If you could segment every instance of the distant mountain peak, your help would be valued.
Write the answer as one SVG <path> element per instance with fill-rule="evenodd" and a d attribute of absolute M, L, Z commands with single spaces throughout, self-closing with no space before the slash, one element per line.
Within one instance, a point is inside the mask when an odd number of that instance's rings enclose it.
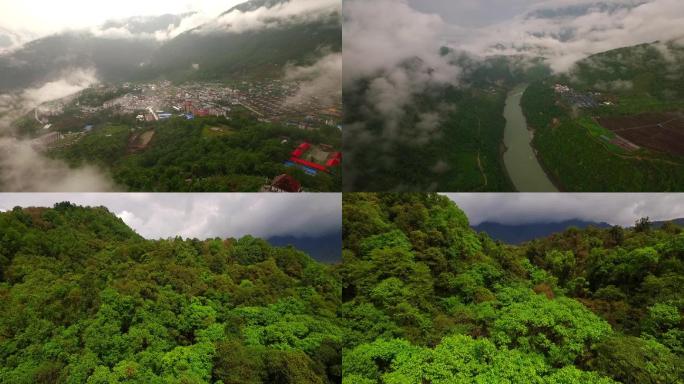
<path fill-rule="evenodd" d="M 579 219 L 571 219 L 567 220 L 554 222 L 543 222 L 512 224 L 503 224 L 495 222 L 484 222 L 472 227 L 478 232 L 484 232 L 494 239 L 510 244 L 519 244 L 539 238 L 544 238 L 556 233 L 562 232 L 572 227 L 582 229 L 590 227 L 605 228 L 613 226 L 605 222 L 601 222 L 587 221 Z"/>
<path fill-rule="evenodd" d="M 612 14 L 618 11 L 632 9 L 647 3 L 647 1 L 641 0 L 603 0 L 601 1 L 591 1 L 578 4 L 544 5 L 536 8 L 525 15 L 524 19 L 559 19 L 575 17 L 579 17 L 595 12 Z"/>

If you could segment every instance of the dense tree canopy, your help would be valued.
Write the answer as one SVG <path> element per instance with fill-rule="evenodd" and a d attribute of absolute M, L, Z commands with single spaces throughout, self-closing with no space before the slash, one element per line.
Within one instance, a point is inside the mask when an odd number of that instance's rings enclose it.
<path fill-rule="evenodd" d="M 0 293 L 3 309 L 0 319 L 0 383 L 240 383 L 327 384 L 341 381 L 341 346 L 344 330 L 335 315 L 339 305 L 340 285 L 328 266 L 320 265 L 295 248 L 274 248 L 264 241 L 249 236 L 239 239 L 184 240 L 179 238 L 155 241 L 144 240 L 104 208 L 85 208 L 62 202 L 53 208 L 17 208 L 0 214 Z"/>
<path fill-rule="evenodd" d="M 344 263 L 340 268 L 343 286 L 342 316 L 345 322 L 343 377 L 345 384 L 474 383 L 684 383 L 683 322 L 684 235 L 676 225 L 667 225 L 661 229 L 649 228 L 574 229 L 520 246 L 506 246 L 470 229 L 466 216 L 446 197 L 434 194 L 345 194 L 343 206 Z"/>
<path fill-rule="evenodd" d="M 95 165 L 109 172 L 113 180 L 124 189 L 131 191 L 188 192 L 256 192 L 275 177 L 285 173 L 294 177 L 310 192 L 341 191 L 341 174 L 338 167 L 333 167 L 330 174 L 320 172 L 313 177 L 298 168 L 285 166 L 284 162 L 289 159 L 293 150 L 302 142 L 331 145 L 335 148 L 341 148 L 341 132 L 335 127 L 306 130 L 281 124 L 261 122 L 244 111 L 235 110 L 229 117 L 210 117 L 187 120 L 183 117 L 175 117 L 167 121 L 142 123 L 120 117 L 95 125 L 93 132 L 87 134 L 74 143 L 50 150 L 51 156 L 63 159 L 73 166 Z M 143 134 L 153 134 L 148 146 L 143 149 L 134 150 L 135 137 Z"/>

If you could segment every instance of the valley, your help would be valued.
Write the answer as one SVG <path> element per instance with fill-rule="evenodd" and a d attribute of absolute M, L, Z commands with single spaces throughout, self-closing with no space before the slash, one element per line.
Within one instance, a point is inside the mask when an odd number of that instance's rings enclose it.
<path fill-rule="evenodd" d="M 684 78 L 678 70 L 682 64 L 682 48 L 671 44 L 656 43 L 624 48 L 596 55 L 581 62 L 570 73 L 557 75 L 531 85 L 523 98 L 523 109 L 536 134 L 533 143 L 544 166 L 566 191 L 679 191 L 684 183 L 684 159 L 680 143 L 682 136 L 682 112 L 684 108 L 684 96 L 679 87 Z M 663 49 L 670 53 L 664 56 Z"/>
<path fill-rule="evenodd" d="M 0 91 L 23 105 L 12 112 L 0 128 L 0 135 L 29 144 L 39 156 L 67 163 L 69 167 L 96 167 L 121 190 L 188 191 L 257 191 L 270 186 L 277 177 L 285 175 L 296 180 L 303 191 L 341 191 L 341 92 L 338 85 L 341 71 L 341 28 L 338 8 L 322 8 L 305 20 L 294 18 L 276 26 L 244 31 L 235 29 L 221 21 L 248 12 L 269 11 L 289 6 L 289 2 L 253 0 L 229 10 L 198 27 L 161 40 L 149 37 L 162 25 L 177 28 L 193 14 L 173 15 L 108 22 L 95 31 L 69 31 L 45 37 L 0 55 Z M 316 155 L 317 163 L 291 162 L 291 153 L 303 143 L 326 147 L 325 155 Z M 128 28 L 142 37 L 111 37 L 105 34 L 113 28 Z M 12 189 L 11 185 L 0 177 L 0 189 Z"/>

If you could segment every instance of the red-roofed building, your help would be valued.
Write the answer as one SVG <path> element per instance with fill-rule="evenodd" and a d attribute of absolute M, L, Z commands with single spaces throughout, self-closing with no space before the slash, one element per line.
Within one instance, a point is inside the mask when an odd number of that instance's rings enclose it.
<path fill-rule="evenodd" d="M 268 191 L 273 192 L 287 192 L 291 193 L 302 192 L 302 188 L 300 183 L 296 179 L 291 176 L 286 174 L 283 174 L 273 179 Z"/>
<path fill-rule="evenodd" d="M 328 172 L 328 170 L 325 166 L 308 161 L 299 158 L 293 157 L 289 160 L 295 163 L 320 171 L 327 172 Z"/>
<path fill-rule="evenodd" d="M 342 156 L 341 152 L 337 152 L 331 157 L 330 157 L 326 163 L 326 166 L 329 167 L 333 167 L 337 166 L 341 164 L 341 156 Z"/>

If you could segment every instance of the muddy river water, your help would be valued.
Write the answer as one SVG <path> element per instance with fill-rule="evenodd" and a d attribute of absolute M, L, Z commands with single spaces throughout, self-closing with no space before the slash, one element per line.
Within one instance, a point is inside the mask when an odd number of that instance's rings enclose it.
<path fill-rule="evenodd" d="M 529 130 L 520 103 L 522 96 L 527 87 L 526 83 L 517 86 L 508 94 L 504 111 L 504 116 L 506 123 L 504 137 L 504 143 L 507 149 L 504 155 L 504 162 L 508 173 L 514 185 L 519 192 L 557 192 L 558 190 L 549 179 L 539 163 L 531 144 L 533 132 Z"/>

